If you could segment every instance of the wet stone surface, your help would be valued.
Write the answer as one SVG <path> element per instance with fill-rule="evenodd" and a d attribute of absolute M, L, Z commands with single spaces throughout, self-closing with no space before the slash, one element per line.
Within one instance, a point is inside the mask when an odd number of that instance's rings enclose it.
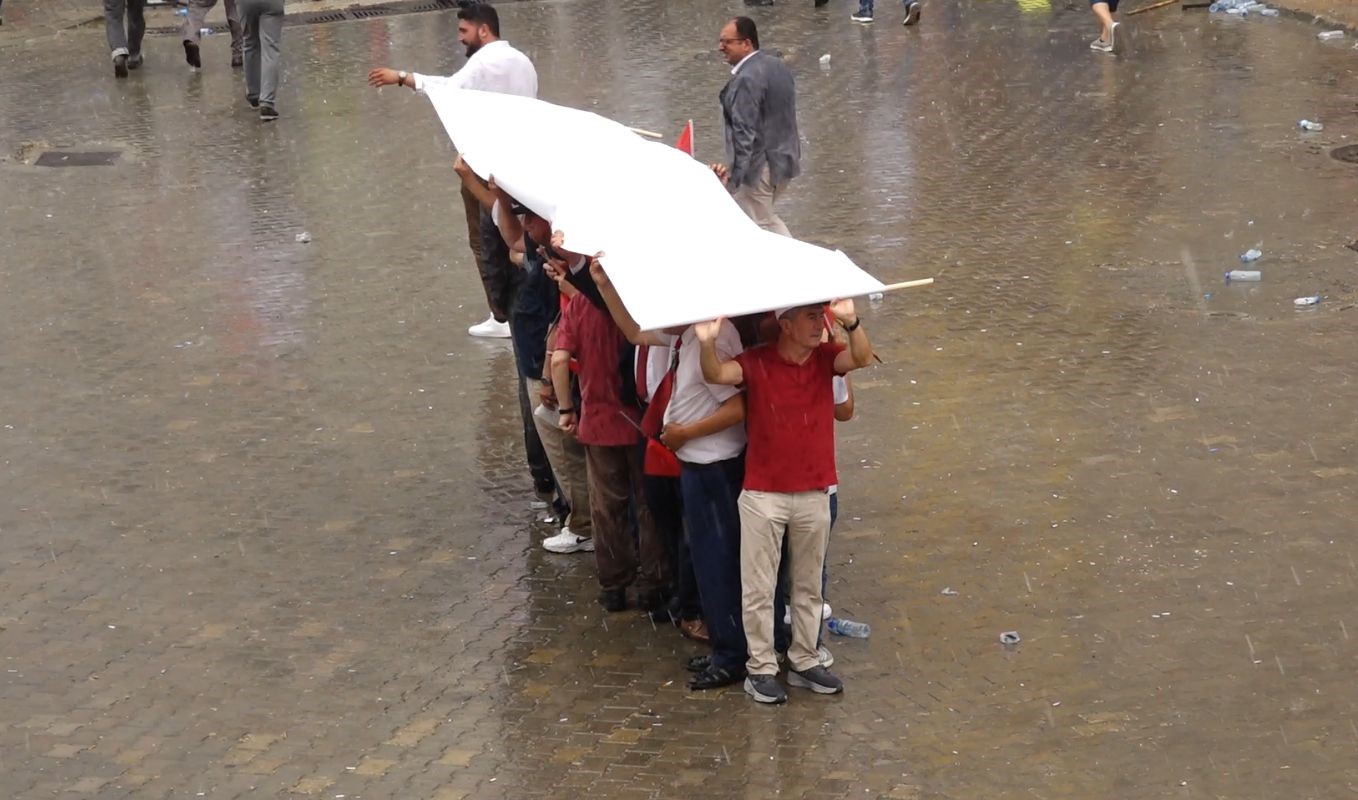
<path fill-rule="evenodd" d="M 1354 417 L 1358 169 L 1328 156 L 1356 135 L 1355 55 L 1295 21 L 1218 19 L 1170 10 L 1134 17 L 1127 56 L 1091 55 L 1085 4 L 933 2 L 918 29 L 904 30 L 885 1 L 875 27 L 854 26 L 838 0 L 824 12 L 795 1 L 755 9 L 766 46 L 783 50 L 797 70 L 805 170 L 781 208 L 794 233 L 844 250 L 885 281 L 936 275 L 935 287 L 891 296 L 863 314 L 886 363 L 858 379 L 860 418 L 840 427 L 841 517 L 830 548 L 830 602 L 874 627 L 871 640 L 830 640 L 848 692 L 759 708 L 738 691 L 688 693 L 680 662 L 698 648 L 633 613 L 606 617 L 595 607 L 590 557 L 545 554 L 522 457 L 508 346 L 464 335 L 485 314 L 468 253 L 448 143 L 424 99 L 363 84 L 374 64 L 446 73 L 461 63 L 449 12 L 288 29 L 280 122 L 265 126 L 246 111 L 223 36 L 205 40 L 205 71 L 191 75 L 173 38 L 149 41 L 146 69 L 115 83 L 99 30 L 0 54 L 0 488 L 0 784 L 6 797 L 682 798 L 1341 797 L 1358 785 Z M 719 157 L 717 27 L 737 6 L 710 1 L 570 0 L 504 4 L 505 34 L 538 62 L 544 96 L 669 134 L 694 117 L 700 158 Z M 45 170 L 32 163 L 45 150 L 122 153 L 111 166 Z M 1262 282 L 1224 285 L 1220 275 L 1258 245 Z M 1294 312 L 1293 297 L 1318 294 L 1319 307 Z M 1299 133 L 1299 118 L 1324 120 L 1323 133 Z"/>

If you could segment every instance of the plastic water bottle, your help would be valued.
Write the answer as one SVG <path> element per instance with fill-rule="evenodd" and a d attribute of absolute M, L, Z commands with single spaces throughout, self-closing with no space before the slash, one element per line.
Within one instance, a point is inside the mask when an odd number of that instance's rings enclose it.
<path fill-rule="evenodd" d="M 1258 270 L 1232 270 L 1225 273 L 1225 279 L 1228 281 L 1242 281 L 1257 282 L 1262 280 L 1262 272 Z"/>
<path fill-rule="evenodd" d="M 202 27 L 199 32 L 201 37 L 205 37 L 212 34 L 212 29 L 209 27 Z"/>
<path fill-rule="evenodd" d="M 1317 295 L 1313 296 L 1299 297 L 1294 300 L 1294 305 L 1299 308 L 1303 308 L 1318 305 L 1321 301 L 1321 296 Z"/>
<path fill-rule="evenodd" d="M 1303 119 L 1298 122 L 1300 128 L 1305 131 L 1312 132 L 1323 130 L 1323 124 L 1317 121 L 1312 121 L 1305 119 Z"/>
<path fill-rule="evenodd" d="M 1317 38 L 1321 40 L 1327 40 L 1342 39 L 1345 35 L 1343 30 L 1331 30 L 1329 31 L 1325 31 L 1317 34 Z"/>
<path fill-rule="evenodd" d="M 827 622 L 827 627 L 832 633 L 842 636 L 865 639 L 870 637 L 870 628 L 868 624 L 832 616 Z"/>
<path fill-rule="evenodd" d="M 1216 0 L 1210 4 L 1208 9 L 1210 13 L 1219 13 L 1223 11 L 1223 6 L 1220 0 Z"/>
<path fill-rule="evenodd" d="M 1259 13 L 1263 16 L 1270 17 L 1278 17 L 1280 13 L 1278 9 L 1267 7 L 1260 9 Z"/>
<path fill-rule="evenodd" d="M 188 16 L 188 9 L 185 7 L 179 7 L 175 13 L 179 16 Z"/>
<path fill-rule="evenodd" d="M 1249 263 L 1257 260 L 1262 257 L 1263 253 L 1259 250 L 1255 248 L 1251 248 L 1239 256 L 1239 260 L 1243 263 Z"/>

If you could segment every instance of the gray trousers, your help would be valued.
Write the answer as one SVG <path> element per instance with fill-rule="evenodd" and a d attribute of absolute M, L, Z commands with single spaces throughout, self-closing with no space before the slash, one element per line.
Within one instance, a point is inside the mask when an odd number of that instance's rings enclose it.
<path fill-rule="evenodd" d="M 188 0 L 188 10 L 182 38 L 196 44 L 200 42 L 200 31 L 205 25 L 207 13 L 216 5 L 218 0 Z M 243 37 L 235 0 L 223 0 L 231 39 L 231 52 L 234 57 L 242 54 Z"/>
<path fill-rule="evenodd" d="M 146 28 L 144 17 L 144 0 L 103 0 L 108 44 L 113 56 L 139 54 Z M 126 17 L 126 29 L 123 25 Z"/>
<path fill-rule="evenodd" d="M 284 0 L 236 0 L 244 36 L 243 49 L 245 75 L 247 86 L 247 98 L 257 98 L 261 105 L 274 105 L 281 63 L 280 51 L 284 16 Z"/>

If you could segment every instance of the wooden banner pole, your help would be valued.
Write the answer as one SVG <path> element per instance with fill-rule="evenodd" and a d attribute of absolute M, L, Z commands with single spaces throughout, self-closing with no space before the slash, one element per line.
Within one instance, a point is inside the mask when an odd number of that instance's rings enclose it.
<path fill-rule="evenodd" d="M 911 288 L 928 285 L 934 283 L 934 278 L 920 279 L 890 284 L 883 286 L 881 292 L 893 291 L 901 289 Z"/>

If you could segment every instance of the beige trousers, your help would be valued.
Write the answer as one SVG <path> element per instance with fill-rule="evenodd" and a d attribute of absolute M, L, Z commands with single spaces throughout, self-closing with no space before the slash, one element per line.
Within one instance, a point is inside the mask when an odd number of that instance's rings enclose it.
<path fill-rule="evenodd" d="M 557 412 L 538 405 L 533 412 L 533 420 L 554 475 L 572 509 L 564 523 L 572 532 L 583 537 L 592 537 L 592 522 L 584 447 L 573 437 L 562 431 L 557 424 Z M 538 383 L 534 382 L 530 384 L 530 395 L 534 396 Z"/>
<path fill-rule="evenodd" d="M 792 637 L 788 658 L 793 669 L 802 671 L 818 665 L 816 648 L 822 613 L 821 575 L 828 541 L 830 524 L 828 496 L 824 490 L 795 493 L 774 493 L 745 490 L 741 493 L 738 504 L 741 523 L 741 548 L 742 613 L 749 654 L 747 670 L 750 674 L 775 675 L 778 669 L 774 645 L 774 599 L 784 532 L 788 538 L 790 566 Z"/>
<path fill-rule="evenodd" d="M 733 193 L 733 197 L 741 209 L 761 228 L 784 236 L 790 236 L 790 231 L 774 209 L 774 202 L 781 196 L 784 186 L 774 186 L 771 181 L 769 168 L 765 164 L 756 183 L 751 186 L 740 186 Z"/>

